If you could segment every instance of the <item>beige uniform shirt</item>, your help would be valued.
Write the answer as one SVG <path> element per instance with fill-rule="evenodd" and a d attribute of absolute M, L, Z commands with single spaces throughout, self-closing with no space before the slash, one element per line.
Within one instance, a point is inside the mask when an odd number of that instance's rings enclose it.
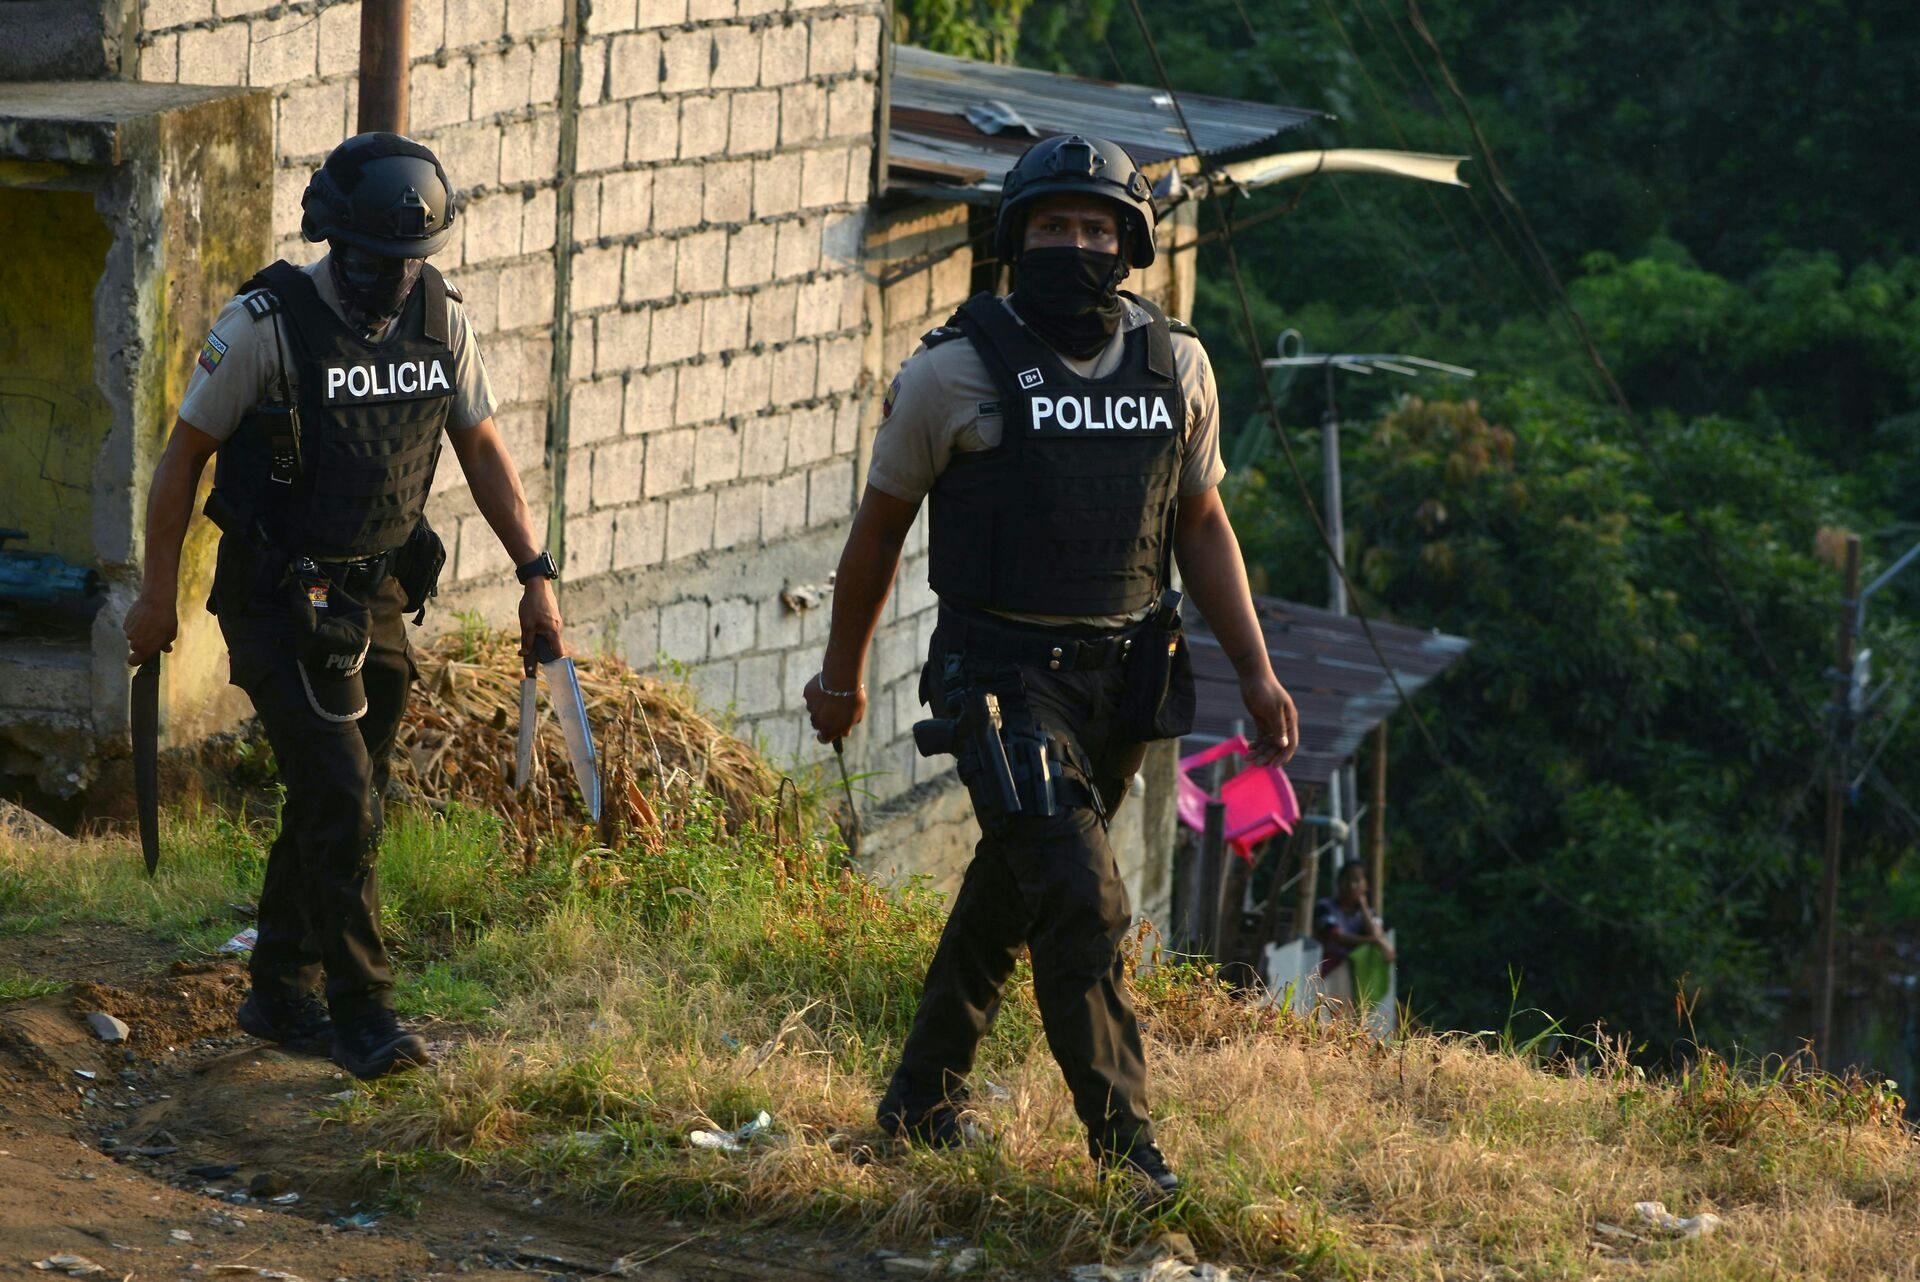
<path fill-rule="evenodd" d="M 284 311 L 258 322 L 242 304 L 243 295 L 232 300 L 221 310 L 203 347 L 177 414 L 187 424 L 224 443 L 247 413 L 274 395 L 285 395 L 282 353 L 292 360 L 291 336 L 284 326 Z M 449 298 L 448 338 L 454 366 L 454 400 L 447 426 L 467 430 L 492 416 L 495 407 L 491 386 L 462 303 Z M 303 269 L 313 280 L 323 302 L 344 321 L 344 312 L 324 257 Z M 382 327 L 373 341 L 384 341 L 393 331 L 397 320 Z"/>
<path fill-rule="evenodd" d="M 867 483 L 895 498 L 915 504 L 923 500 L 955 452 L 986 450 L 1000 443 L 1003 420 L 995 408 L 1000 394 L 973 343 L 962 339 L 917 348 L 903 365 L 887 393 L 885 418 L 875 438 Z M 1171 336 L 1177 380 L 1187 407 L 1183 462 L 1178 488 L 1180 496 L 1195 496 L 1216 487 L 1226 474 L 1221 456 L 1217 390 L 1208 357 L 1197 337 L 1177 333 Z M 1100 380 L 1114 374 L 1123 359 L 1126 333 L 1150 323 L 1146 311 L 1129 300 L 1120 330 L 1101 353 L 1086 361 L 1055 353 L 1076 375 Z M 1128 616 L 1007 615 L 1012 618 L 1049 625 L 1083 623 L 1114 628 L 1144 616 L 1149 604 Z"/>

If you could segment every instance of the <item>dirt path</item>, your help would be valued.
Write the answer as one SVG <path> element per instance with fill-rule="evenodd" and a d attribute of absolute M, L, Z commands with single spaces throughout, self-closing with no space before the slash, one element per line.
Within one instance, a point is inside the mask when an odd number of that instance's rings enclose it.
<path fill-rule="evenodd" d="M 365 1174 L 361 1136 L 318 1115 L 352 1081 L 327 1061 L 283 1053 L 233 1032 L 231 1018 L 247 982 L 238 963 L 179 965 L 155 972 L 158 947 L 140 937 L 60 935 L 6 941 L 11 958 L 29 974 L 77 982 L 57 996 L 0 1005 L 0 1277 L 60 1277 L 32 1265 L 63 1254 L 84 1257 L 110 1279 L 297 1277 L 304 1280 L 627 1276 L 678 1282 L 880 1276 L 883 1268 L 858 1249 L 827 1238 L 753 1232 L 714 1221 L 660 1223 L 570 1206 L 538 1206 L 516 1189 L 427 1186 L 410 1214 L 394 1212 Z M 89 1010 L 116 1014 L 132 1031 L 124 1044 L 104 1044 L 84 1022 Z"/>

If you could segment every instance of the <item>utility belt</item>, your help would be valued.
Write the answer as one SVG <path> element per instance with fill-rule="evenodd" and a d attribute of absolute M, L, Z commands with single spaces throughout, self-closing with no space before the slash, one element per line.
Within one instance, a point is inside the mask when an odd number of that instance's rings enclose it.
<path fill-rule="evenodd" d="M 437 594 L 438 582 L 447 557 L 444 544 L 423 515 L 401 547 L 367 557 L 350 559 L 311 558 L 292 553 L 273 537 L 260 513 L 245 511 L 218 488 L 210 493 L 203 511 L 222 533 L 213 590 L 208 603 L 210 613 L 238 612 L 261 600 L 274 600 L 293 575 L 320 577 L 354 597 L 368 602 L 390 576 L 399 583 L 403 596 L 402 614 L 413 613 L 416 625 L 423 621 L 426 600 Z"/>

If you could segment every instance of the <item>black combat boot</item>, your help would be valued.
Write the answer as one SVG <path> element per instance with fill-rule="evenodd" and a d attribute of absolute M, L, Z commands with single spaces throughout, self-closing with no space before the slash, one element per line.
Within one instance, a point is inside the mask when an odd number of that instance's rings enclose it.
<path fill-rule="evenodd" d="M 1141 1211 L 1152 1214 L 1167 1209 L 1178 1199 L 1180 1188 L 1178 1177 L 1172 1172 L 1158 1146 L 1149 1140 L 1137 1140 L 1123 1150 L 1103 1149 L 1096 1152 L 1095 1159 L 1105 1173 L 1112 1177 L 1130 1179 L 1134 1186 L 1136 1198 Z"/>
<path fill-rule="evenodd" d="M 331 1049 L 334 1031 L 324 1003 L 310 991 L 295 997 L 273 996 L 253 987 L 236 1013 L 236 1022 L 246 1032 L 255 1037 L 276 1043 L 291 1051 L 325 1057 Z"/>
<path fill-rule="evenodd" d="M 926 1108 L 911 1108 L 891 1093 L 881 1103 L 877 1111 L 877 1121 L 883 1131 L 894 1138 L 936 1149 L 949 1149 L 961 1146 L 967 1139 L 966 1129 L 961 1122 L 959 1104 L 947 1099 Z"/>
<path fill-rule="evenodd" d="M 359 1078 L 370 1079 L 429 1063 L 431 1059 L 425 1038 L 400 1026 L 392 1010 L 375 1007 L 335 1020 L 332 1053 L 334 1062 Z"/>

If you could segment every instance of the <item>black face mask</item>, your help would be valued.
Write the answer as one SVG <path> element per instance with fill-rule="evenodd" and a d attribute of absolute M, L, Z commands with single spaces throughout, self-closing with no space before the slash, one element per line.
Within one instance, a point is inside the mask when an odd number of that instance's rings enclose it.
<path fill-rule="evenodd" d="M 425 259 L 385 257 L 351 245 L 332 245 L 329 257 L 331 275 L 349 325 L 363 332 L 371 332 L 398 315 L 420 274 Z"/>
<path fill-rule="evenodd" d="M 1054 349 L 1079 360 L 1097 356 L 1117 332 L 1125 309 L 1116 292 L 1121 272 L 1117 253 L 1101 253 L 1073 245 L 1030 249 L 1021 253 L 1016 268 L 1016 286 L 1010 298 L 1018 315 Z"/>

